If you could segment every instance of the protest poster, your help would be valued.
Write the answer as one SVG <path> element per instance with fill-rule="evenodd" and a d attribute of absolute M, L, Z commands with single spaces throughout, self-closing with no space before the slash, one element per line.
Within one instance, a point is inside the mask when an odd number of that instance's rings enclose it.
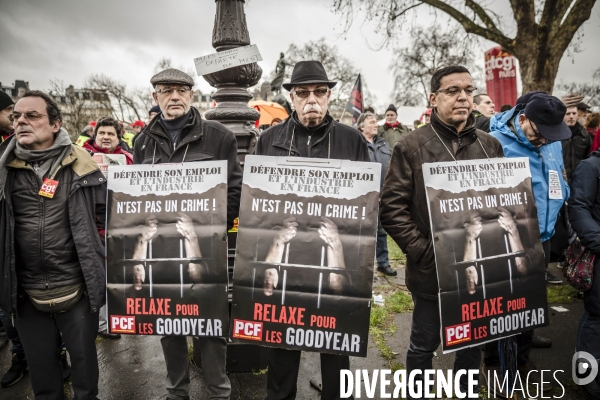
<path fill-rule="evenodd" d="M 548 324 L 544 256 L 540 235 L 528 158 L 493 159 L 475 160 L 423 164 L 423 173 L 426 189 L 438 277 L 443 353 L 450 352 L 507 337 Z"/>
<path fill-rule="evenodd" d="M 233 285 L 231 337 L 234 342 L 243 342 L 275 347 L 366 357 L 367 349 L 379 198 L 380 164 L 340 160 L 285 157 L 247 156 L 245 160 Z"/>
<path fill-rule="evenodd" d="M 107 260 L 107 306 L 110 332 L 144 335 L 228 336 L 228 280 L 226 260 L 227 161 L 207 161 L 176 164 L 108 166 L 107 234 L 106 246 Z"/>
<path fill-rule="evenodd" d="M 126 156 L 123 154 L 114 154 L 98 153 L 94 153 L 92 157 L 99 167 L 102 173 L 108 178 L 108 167 L 111 165 L 127 165 Z"/>

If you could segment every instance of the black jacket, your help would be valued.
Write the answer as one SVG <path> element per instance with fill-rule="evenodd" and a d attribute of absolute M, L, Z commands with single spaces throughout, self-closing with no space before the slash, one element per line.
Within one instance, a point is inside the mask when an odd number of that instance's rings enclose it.
<path fill-rule="evenodd" d="M 570 223 L 580 239 L 583 245 L 593 252 L 598 257 L 600 257 L 600 152 L 593 152 L 588 159 L 581 161 L 574 171 L 571 187 L 571 194 L 568 204 L 568 214 Z"/>
<path fill-rule="evenodd" d="M 597 256 L 594 271 L 595 276 L 591 289 L 585 293 L 584 304 L 585 310 L 594 315 L 600 315 L 600 181 L 600 152 L 596 151 L 592 153 L 590 157 L 580 162 L 573 173 L 570 198 L 568 202 L 568 213 L 570 224 L 584 246 Z"/>
<path fill-rule="evenodd" d="M 263 131 L 257 142 L 256 155 L 281 156 L 295 156 L 317 158 L 346 159 L 346 160 L 371 162 L 366 141 L 359 131 L 349 126 L 336 122 L 328 113 L 323 123 L 314 134 L 315 136 L 307 146 L 307 140 L 309 129 L 297 121 L 296 111 L 282 123 Z"/>
<path fill-rule="evenodd" d="M 84 281 L 92 312 L 97 312 L 105 302 L 106 282 L 103 239 L 106 210 L 106 179 L 86 150 L 73 144 L 73 152 L 64 159 L 55 179 L 59 182 L 57 192 L 51 200 L 38 195 L 41 183 L 30 166 L 20 159 L 13 159 L 8 165 L 9 171 L 5 188 L 5 198 L 0 201 L 0 240 L 4 245 L 0 247 L 0 272 L 0 305 L 5 312 L 12 314 L 16 311 L 18 285 L 33 288 L 52 288 Z M 16 238 L 15 233 L 28 236 Z M 22 202 L 16 208 L 14 201 Z M 23 214 L 15 216 L 15 210 Z M 17 255 L 15 249 L 22 253 Z M 65 212 L 59 211 L 60 206 Z"/>
<path fill-rule="evenodd" d="M 190 119 L 183 129 L 175 148 L 170 135 L 161 121 L 160 114 L 156 116 L 143 131 L 135 137 L 133 154 L 134 164 L 178 163 L 183 162 L 218 160 L 228 160 L 228 166 L 227 183 L 228 187 L 227 210 L 227 224 L 229 230 L 233 225 L 233 220 L 238 216 L 241 190 L 242 172 L 239 160 L 237 156 L 237 142 L 234 134 L 221 123 L 214 121 L 203 120 L 199 112 L 192 106 L 190 113 Z"/>
<path fill-rule="evenodd" d="M 475 126 L 476 128 L 485 132 L 488 133 L 490 132 L 490 118 L 485 116 L 479 112 L 473 109 L 472 114 L 475 118 Z"/>
<path fill-rule="evenodd" d="M 592 139 L 586 129 L 577 122 L 572 128 L 571 126 L 572 137 L 562 141 L 563 158 L 565 170 L 567 175 L 567 182 L 571 184 L 572 175 L 578 165 L 583 159 L 587 158 L 592 144 Z"/>
<path fill-rule="evenodd" d="M 455 128 L 442 122 L 434 109 L 430 123 L 404 136 L 394 147 L 390 164 L 384 182 L 381 198 L 380 215 L 382 226 L 407 256 L 406 277 L 407 286 L 414 295 L 433 300 L 438 298 L 438 281 L 430 226 L 428 206 L 422 170 L 423 163 L 453 161 L 450 151 L 457 160 L 467 160 L 503 157 L 502 145 L 497 140 L 488 134 L 475 128 L 474 116 L 470 116 L 464 129 L 458 134 Z"/>

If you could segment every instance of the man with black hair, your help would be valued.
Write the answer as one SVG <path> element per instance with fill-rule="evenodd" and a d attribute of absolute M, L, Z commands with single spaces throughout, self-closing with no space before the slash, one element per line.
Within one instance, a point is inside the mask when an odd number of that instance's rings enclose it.
<path fill-rule="evenodd" d="M 578 121 L 578 111 L 576 106 L 567 107 L 566 113 L 564 117 L 564 121 L 571 131 L 572 136 L 568 139 L 562 141 L 562 150 L 565 170 L 567 177 L 567 182 L 571 182 L 572 175 L 580 161 L 588 157 L 592 143 L 592 138 L 588 132 Z"/>
<path fill-rule="evenodd" d="M 204 120 L 197 109 L 191 107 L 194 79 L 180 70 L 170 68 L 162 71 L 152 77 L 150 81 L 154 88 L 153 97 L 160 109 L 160 113 L 154 117 L 134 141 L 134 164 L 176 163 L 209 160 L 227 160 L 227 229 L 232 228 L 234 219 L 238 216 L 241 189 L 242 171 L 237 155 L 237 144 L 234 134 L 219 122 Z M 231 385 L 225 369 L 227 341 L 224 337 L 199 337 L 198 342 L 202 356 L 202 369 L 207 389 L 211 399 L 229 399 L 231 392 Z M 167 369 L 166 387 L 169 394 L 167 400 L 188 400 L 190 383 L 187 336 L 162 336 L 161 341 Z"/>
<path fill-rule="evenodd" d="M 380 217 L 384 229 L 400 247 L 407 256 L 406 283 L 413 296 L 414 306 L 412 325 L 406 363 L 407 375 L 414 370 L 432 369 L 433 354 L 440 344 L 440 320 L 438 298 L 439 291 L 427 200 L 422 169 L 423 163 L 503 157 L 501 144 L 488 134 L 476 128 L 472 113 L 474 88 L 471 73 L 463 66 L 450 66 L 438 70 L 432 75 L 430 99 L 432 106 L 431 123 L 407 134 L 395 145 L 381 195 Z M 454 370 L 479 369 L 481 354 L 480 348 L 467 348 L 456 352 Z M 466 374 L 459 383 L 463 393 L 469 389 Z"/>
<path fill-rule="evenodd" d="M 68 133 L 61 128 L 62 116 L 59 107 L 48 94 L 38 91 L 29 91 L 17 102 L 10 116 L 16 136 L 3 144 L 4 150 L 0 157 L 0 205 L 3 217 L 0 221 L 0 257 L 8 262 L 0 264 L 0 308 L 14 320 L 24 347 L 34 395 L 38 400 L 63 398 L 63 371 L 58 344 L 63 340 L 71 355 L 73 388 L 77 399 L 97 399 L 99 374 L 95 341 L 98 324 L 98 310 L 105 303 L 104 228 L 105 217 L 106 179 L 87 151 L 71 143 Z"/>
<path fill-rule="evenodd" d="M 12 321 L 10 315 L 4 314 L 0 307 L 0 348 L 4 347 L 1 341 L 10 339 L 12 345 L 10 350 L 12 354 L 11 366 L 4 374 L 0 381 L 0 387 L 4 388 L 12 386 L 21 380 L 27 372 L 27 362 L 22 343 L 17 330 L 14 326 Z M 3 144 L 0 148 L 0 155 L 4 152 L 9 143 L 3 143 L 12 139 L 14 132 L 12 123 L 10 117 L 14 108 L 14 103 L 11 97 L 3 91 L 0 91 L 0 133 Z M 63 371 L 63 377 L 65 381 L 70 377 L 71 373 L 64 344 L 61 344 L 60 348 Z"/>
<path fill-rule="evenodd" d="M 406 134 L 410 131 L 408 127 L 400 123 L 397 119 L 397 111 L 396 107 L 391 103 L 386 110 L 385 115 L 386 120 L 383 126 L 379 126 L 377 133 L 381 137 L 389 144 L 390 148 L 393 148 L 396 143 Z"/>
<path fill-rule="evenodd" d="M 83 148 L 93 154 L 97 153 L 112 154 L 122 154 L 125 156 L 127 165 L 133 164 L 133 157 L 131 153 L 124 148 L 122 140 L 121 129 L 122 126 L 120 122 L 111 117 L 99 118 L 95 126 L 93 136 L 83 144 Z"/>
<path fill-rule="evenodd" d="M 476 120 L 475 124 L 477 129 L 480 129 L 486 132 L 489 132 L 489 128 L 490 118 L 494 115 L 495 111 L 495 106 L 490 97 L 485 93 L 477 94 L 473 97 L 473 110 L 472 112 Z"/>

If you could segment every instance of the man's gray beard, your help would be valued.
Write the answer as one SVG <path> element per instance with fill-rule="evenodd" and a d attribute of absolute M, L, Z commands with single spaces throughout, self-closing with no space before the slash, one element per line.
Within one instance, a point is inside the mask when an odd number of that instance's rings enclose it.
<path fill-rule="evenodd" d="M 174 119 L 180 117 L 185 114 L 191 109 L 188 108 L 181 112 L 172 112 L 168 111 L 165 113 L 170 119 Z"/>
<path fill-rule="evenodd" d="M 307 127 L 311 127 L 319 125 L 324 119 L 325 118 L 318 120 L 308 120 L 306 124 Z"/>

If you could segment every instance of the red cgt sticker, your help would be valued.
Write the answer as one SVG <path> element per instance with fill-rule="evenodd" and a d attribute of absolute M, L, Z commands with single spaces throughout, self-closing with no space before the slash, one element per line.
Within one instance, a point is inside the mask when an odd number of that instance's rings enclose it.
<path fill-rule="evenodd" d="M 43 182 L 42 186 L 39 192 L 37 193 L 41 196 L 47 197 L 52 199 L 54 195 L 57 189 L 57 187 L 59 182 L 58 181 L 47 178 L 45 178 Z"/>

